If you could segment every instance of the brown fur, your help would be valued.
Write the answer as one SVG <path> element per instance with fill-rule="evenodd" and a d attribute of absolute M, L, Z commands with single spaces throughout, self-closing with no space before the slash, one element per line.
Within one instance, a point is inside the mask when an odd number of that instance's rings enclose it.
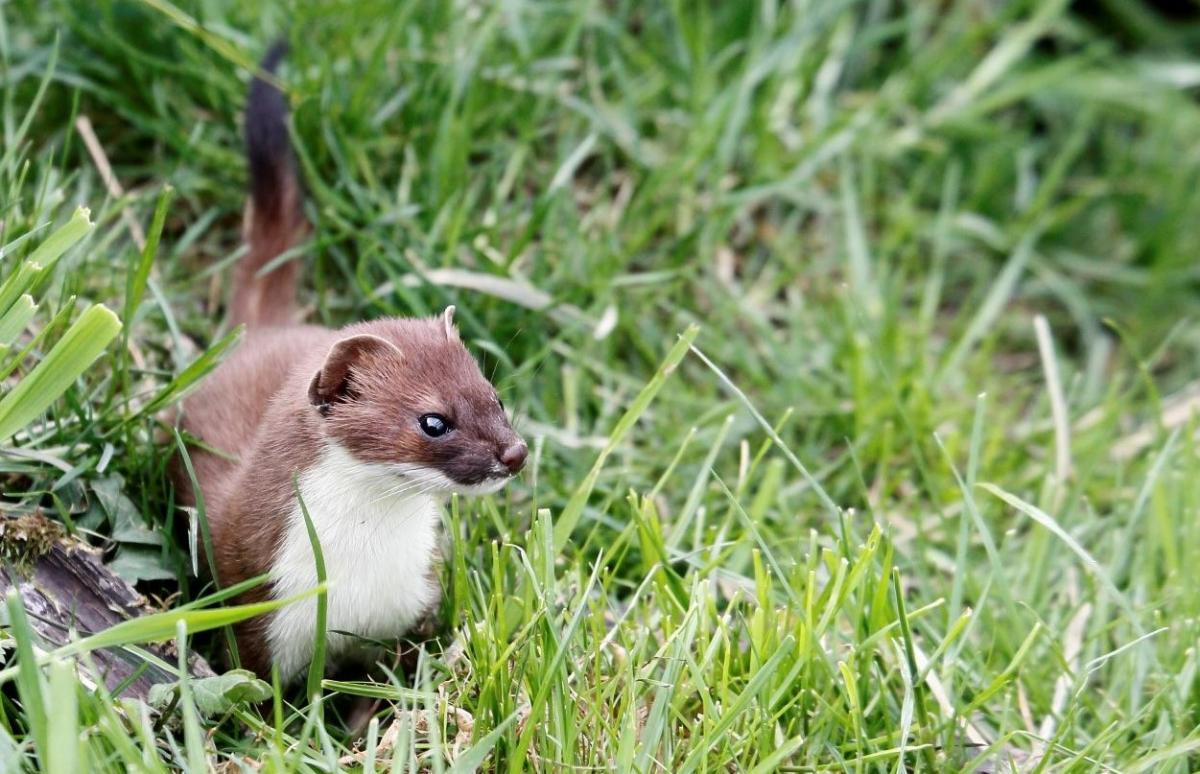
<path fill-rule="evenodd" d="M 294 477 L 314 463 L 326 442 L 335 441 L 363 462 L 408 463 L 435 468 L 461 486 L 510 475 L 524 462 L 525 445 L 512 429 L 495 392 L 461 342 L 452 324 L 451 311 L 438 318 L 379 320 L 354 324 L 339 330 L 293 324 L 297 265 L 291 260 L 264 277 L 257 276 L 262 267 L 295 244 L 305 231 L 290 149 L 255 142 L 280 136 L 279 125 L 251 127 L 250 121 L 284 121 L 271 104 L 253 104 L 257 93 L 263 100 L 278 94 L 255 86 L 247 112 L 252 168 L 274 177 L 274 188 L 256 180 L 245 226 L 249 249 L 236 271 L 230 318 L 249 327 L 245 341 L 185 403 L 180 424 L 186 431 L 227 456 L 193 446 L 189 451 L 205 503 L 219 584 L 223 587 L 269 572 L 294 501 Z M 265 620 L 255 619 L 236 629 L 242 664 L 262 675 L 270 674 L 270 657 L 263 637 Z M 454 431 L 435 439 L 422 433 L 418 419 L 429 412 L 445 416 Z M 196 504 L 180 465 L 175 479 L 184 505 Z M 269 597 L 269 589 L 261 585 L 239 601 L 260 601 Z"/>
<path fill-rule="evenodd" d="M 248 251 L 237 266 L 230 310 L 230 322 L 250 326 L 287 325 L 297 323 L 296 294 L 298 267 L 295 261 L 286 261 L 264 275 L 264 269 L 281 254 L 299 243 L 308 229 L 302 211 L 302 193 L 289 138 L 286 98 L 279 90 L 262 78 L 255 78 L 251 84 L 245 115 L 246 154 L 250 173 L 250 196 L 246 206 L 243 229 Z M 281 41 L 270 48 L 261 65 L 263 72 L 272 73 L 288 49 Z"/>
<path fill-rule="evenodd" d="M 253 201 L 246 204 L 244 235 L 247 245 L 247 254 L 238 264 L 235 270 L 234 292 L 230 307 L 230 321 L 234 324 L 245 324 L 249 326 L 278 326 L 296 323 L 299 315 L 295 303 L 299 267 L 295 261 L 287 261 L 265 275 L 261 273 L 272 260 L 301 241 L 308 229 L 299 212 L 299 193 L 292 184 L 282 197 L 288 203 L 283 211 L 276 214 L 277 220 L 265 220 L 255 214 Z"/>

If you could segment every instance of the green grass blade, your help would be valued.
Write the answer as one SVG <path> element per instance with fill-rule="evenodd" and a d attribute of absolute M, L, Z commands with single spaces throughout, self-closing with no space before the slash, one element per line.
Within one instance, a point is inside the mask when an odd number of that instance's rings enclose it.
<path fill-rule="evenodd" d="M 755 700 L 762 686 L 775 675 L 784 659 L 792 656 L 797 641 L 789 634 L 779 645 L 775 652 L 757 670 L 731 704 L 723 709 L 721 716 L 703 738 L 696 740 L 679 770 L 687 774 L 694 771 L 704 763 L 704 757 L 712 746 L 717 743 L 735 721 Z"/>
<path fill-rule="evenodd" d="M 9 311 L 21 297 L 28 294 L 42 274 L 42 266 L 30 260 L 26 260 L 14 270 L 0 287 L 0 313 Z"/>
<path fill-rule="evenodd" d="M 6 349 L 12 345 L 24 330 L 36 312 L 37 305 L 29 294 L 22 294 L 0 317 L 0 348 Z"/>
<path fill-rule="evenodd" d="M 655 374 L 635 398 L 627 410 L 618 421 L 584 481 L 577 487 L 554 526 L 554 548 L 557 553 L 564 548 L 581 517 L 586 503 L 594 488 L 606 460 L 618 446 L 646 409 L 683 358 L 699 332 L 698 326 L 692 325 L 685 330 L 660 364 Z"/>
<path fill-rule="evenodd" d="M 159 195 L 150 228 L 146 236 L 146 244 L 140 254 L 138 262 L 132 267 L 127 276 L 123 318 L 130 325 L 143 297 L 153 265 L 161 237 L 169 203 L 173 197 L 174 189 L 169 185 L 164 185 Z"/>
<path fill-rule="evenodd" d="M 993 484 L 984 482 L 976 485 L 1026 515 L 1055 535 L 1070 551 L 1076 555 L 1101 588 L 1122 608 L 1140 635 L 1145 633 L 1145 629 L 1140 622 L 1140 617 L 1128 599 L 1115 585 L 1101 564 L 1051 516 L 1040 509 Z"/>
<path fill-rule="evenodd" d="M 187 655 L 189 653 L 187 636 L 188 628 L 185 620 L 181 619 L 176 622 L 176 648 L 178 657 L 179 685 L 179 704 L 182 709 L 187 767 L 189 772 L 205 772 L 209 770 L 208 759 L 204 734 L 192 694 L 191 678 L 188 672 Z"/>
<path fill-rule="evenodd" d="M 96 359 L 121 329 L 121 324 L 115 314 L 102 305 L 94 305 L 85 311 L 37 366 L 10 392 L 0 402 L 0 442 L 7 441 L 17 432 L 41 415 Z"/>
<path fill-rule="evenodd" d="M 49 774 L 74 774 L 85 769 L 81 765 L 80 745 L 81 733 L 77 690 L 78 680 L 74 665 L 68 661 L 57 659 L 49 663 L 49 715 L 54 719 L 49 728 L 48 767 Z"/>
<path fill-rule="evenodd" d="M 34 650 L 35 636 L 29 624 L 22 600 L 14 588 L 6 596 L 6 611 L 11 634 L 16 644 L 17 665 L 6 670 L 15 678 L 25 720 L 34 743 L 34 747 L 43 766 L 47 768 L 49 761 L 50 742 L 49 721 L 46 712 L 46 697 L 48 689 Z"/>
<path fill-rule="evenodd" d="M 976 344 L 993 328 L 995 321 L 1011 298 L 1034 252 L 1040 233 L 1035 229 L 1031 229 L 1020 240 L 970 320 L 966 329 L 948 357 L 942 370 L 943 374 L 959 371 L 965 358 Z"/>
<path fill-rule="evenodd" d="M 238 327 L 221 338 L 185 368 L 136 413 L 135 417 L 152 416 L 161 410 L 183 399 L 186 395 L 199 386 L 204 377 L 219 365 L 226 352 L 240 342 L 244 332 L 244 327 Z"/>
<path fill-rule="evenodd" d="M 310 698 L 320 696 L 325 670 L 326 638 L 326 626 L 328 601 L 326 593 L 323 591 L 317 595 L 313 656 L 309 666 L 307 678 L 307 694 Z M 313 555 L 318 584 L 323 588 L 326 583 L 326 570 L 323 553 L 317 532 L 299 488 L 298 478 L 293 478 L 293 486 L 305 524 Z"/>
<path fill-rule="evenodd" d="M 56 32 L 53 44 L 42 77 L 25 113 L 23 120 L 14 132 L 7 125 L 4 138 L 5 147 L 0 159 L 0 169 L 8 169 L 14 165 L 27 134 L 38 114 L 38 109 L 44 98 L 56 72 L 60 50 L 60 36 Z M 10 117 L 6 123 L 12 123 Z"/>
<path fill-rule="evenodd" d="M 66 252 L 83 238 L 91 230 L 94 225 L 90 218 L 90 210 L 85 207 L 78 207 L 68 222 L 56 230 L 27 257 L 27 262 L 40 267 L 40 278 L 46 278 Z"/>
<path fill-rule="evenodd" d="M 124 621 L 97 633 L 66 644 L 50 652 L 43 661 L 56 657 L 61 658 L 76 656 L 99 649 L 165 641 L 175 636 L 178 623 L 184 622 L 190 632 L 197 633 L 226 626 L 274 611 L 279 608 L 325 590 L 324 585 L 284 599 L 206 610 L 172 610 L 141 616 Z M 18 676 L 18 668 L 0 669 L 0 685 Z"/>
<path fill-rule="evenodd" d="M 571 640 L 583 620 L 587 607 L 586 601 L 595 585 L 601 569 L 601 563 L 597 561 L 580 598 L 581 602 L 564 629 L 558 643 L 557 650 L 543 671 L 544 679 L 537 693 L 532 697 L 526 725 L 517 742 L 516 752 L 510 762 L 510 771 L 515 771 L 525 755 L 533 738 L 533 732 L 549 698 L 554 681 L 550 679 L 558 670 L 568 654 Z"/>
<path fill-rule="evenodd" d="M 1134 763 L 1126 771 L 1130 774 L 1142 774 L 1142 772 L 1161 771 L 1166 763 L 1177 758 L 1184 765 L 1184 770 L 1192 768 L 1190 764 L 1185 761 L 1194 761 L 1194 757 L 1197 751 L 1200 751 L 1200 735 L 1194 734 L 1182 740 L 1165 748 L 1155 750 Z"/>
<path fill-rule="evenodd" d="M 747 409 L 767 435 L 778 447 L 788 460 L 801 474 L 817 494 L 822 503 L 835 520 L 841 510 L 825 489 L 793 452 L 775 429 L 755 407 L 750 399 L 725 373 L 721 368 L 696 347 L 692 346 L 692 350 L 717 376 L 728 390 L 732 392 Z"/>

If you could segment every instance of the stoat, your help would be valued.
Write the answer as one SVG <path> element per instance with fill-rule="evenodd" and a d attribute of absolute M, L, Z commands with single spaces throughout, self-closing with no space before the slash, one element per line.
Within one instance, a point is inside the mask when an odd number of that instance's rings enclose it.
<path fill-rule="evenodd" d="M 499 397 L 461 341 L 453 322 L 453 306 L 435 318 L 373 320 L 335 330 L 299 323 L 296 299 L 297 264 L 290 260 L 261 277 L 260 270 L 302 239 L 308 227 L 301 211 L 302 193 L 289 140 L 285 97 L 269 82 L 255 77 L 249 92 L 244 129 L 251 184 L 244 229 L 248 250 L 236 268 L 230 321 L 247 326 L 244 342 L 183 405 L 181 427 L 202 442 L 189 448 L 211 533 L 213 561 L 222 588 L 265 573 L 270 581 L 248 594 L 245 601 L 287 597 L 317 586 L 315 562 L 297 494 L 297 488 L 319 537 L 328 580 L 327 646 L 333 660 L 354 655 L 358 638 L 387 639 L 402 635 L 438 602 L 439 500 L 449 493 L 478 494 L 498 491 L 524 466 L 528 447 L 512 427 Z M 310 597 L 236 627 L 240 663 L 265 677 L 276 664 L 285 682 L 299 676 L 313 658 L 316 600 Z M 178 464 L 177 483 L 184 505 L 197 504 L 189 479 Z M 263 60 L 262 69 L 272 73 L 286 49 L 278 43 Z"/>

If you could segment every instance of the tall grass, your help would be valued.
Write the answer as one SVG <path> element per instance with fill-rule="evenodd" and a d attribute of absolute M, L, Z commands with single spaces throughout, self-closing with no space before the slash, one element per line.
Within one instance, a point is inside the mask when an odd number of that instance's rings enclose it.
<path fill-rule="evenodd" d="M 1196 426 L 1196 244 L 1200 243 L 1196 22 L 1131 2 L 747 3 L 318 2 L 297 5 L 147 2 L 45 3 L 17 0 L 1 5 L 0 281 L 8 282 L 78 205 L 91 207 L 93 226 L 30 301 L 4 317 L 23 333 L 60 331 L 92 302 L 124 311 L 119 350 L 76 378 L 0 451 L 4 511 L 48 509 L 151 594 L 203 598 L 163 467 L 173 448 L 157 419 L 237 342 L 217 321 L 238 241 L 245 176 L 237 123 L 250 66 L 276 34 L 291 37 L 293 53 L 282 72 L 315 229 L 304 251 L 311 318 L 327 324 L 457 306 L 459 326 L 533 443 L 528 474 L 501 496 L 449 503 L 440 631 L 386 680 L 325 679 L 317 692 L 274 690 L 269 708 L 238 701 L 208 716 L 185 678 L 169 712 L 73 684 L 65 653 L 37 656 L 14 608 L 6 632 L 17 652 L 0 695 L 0 754 L 18 766 L 157 770 L 227 765 L 285 770 L 549 770 L 966 771 L 1015 765 L 1031 771 L 1192 771 L 1200 765 L 1196 648 L 1200 603 L 1188 571 L 1200 560 Z M 185 639 L 195 632 L 192 608 L 156 619 L 144 637 Z M 355 696 L 381 700 L 362 741 L 350 734 L 346 715 Z M 107 182 L 77 125 L 86 116 L 118 188 Z M 22 373 L 49 352 L 40 340 L 21 360 Z"/>

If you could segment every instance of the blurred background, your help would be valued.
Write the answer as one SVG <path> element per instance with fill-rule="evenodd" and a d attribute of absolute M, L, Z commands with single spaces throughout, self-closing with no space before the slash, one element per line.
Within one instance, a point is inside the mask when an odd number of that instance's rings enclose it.
<path fill-rule="evenodd" d="M 384 315 L 428 315 L 454 302 L 461 330 L 534 445 L 529 473 L 500 499 L 453 504 L 443 623 L 420 673 L 383 697 L 403 708 L 441 697 L 439 743 L 406 726 L 413 761 L 442 767 L 473 748 L 488 765 L 778 768 L 790 770 L 982 770 L 996 759 L 1045 770 L 1190 771 L 1200 765 L 1197 661 L 1200 476 L 1192 410 L 1200 403 L 1200 103 L 1200 6 L 1190 3 L 834 0 L 688 3 L 427 0 L 288 3 L 10 0 L 0 4 L 3 146 L 0 150 L 0 272 L 5 274 L 78 205 L 91 206 L 95 229 L 61 261 L 31 332 L 88 301 L 123 312 L 123 336 L 50 410 L 49 419 L 0 450 L 1 510 L 46 512 L 104 552 L 120 575 L 158 598 L 196 599 L 205 589 L 190 573 L 186 528 L 163 472 L 173 446 L 156 417 L 232 345 L 219 323 L 238 249 L 246 178 L 239 111 L 256 61 L 277 36 L 293 47 L 278 77 L 289 98 L 314 232 L 305 249 L 305 304 L 327 326 Z M 210 725 L 209 762 L 268 759 L 262 724 L 244 707 Z M 330 719 L 324 743 L 283 722 L 274 753 L 299 769 L 353 753 L 345 727 Z M 126 305 L 161 190 L 173 187 L 145 296 Z M 5 720 L 14 751 L 27 733 L 18 705 L 6 697 Z M 161 727 L 143 740 L 171 763 Z M 461 729 L 445 702 L 474 718 L 456 750 Z"/>

